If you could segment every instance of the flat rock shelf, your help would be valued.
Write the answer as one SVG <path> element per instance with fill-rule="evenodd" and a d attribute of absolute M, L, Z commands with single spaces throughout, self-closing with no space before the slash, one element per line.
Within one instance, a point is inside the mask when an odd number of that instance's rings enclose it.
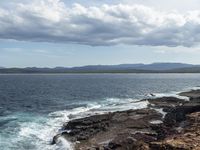
<path fill-rule="evenodd" d="M 173 97 L 164 97 L 152 99 L 148 99 L 149 103 L 148 107 L 144 109 L 132 110 L 127 110 L 125 111 L 108 113 L 100 115 L 96 115 L 84 118 L 73 120 L 63 125 L 63 133 L 54 137 L 52 143 L 56 143 L 58 136 L 62 136 L 71 142 L 75 143 L 74 148 L 76 150 L 200 150 L 200 90 L 192 90 L 192 91 L 180 93 L 179 95 L 189 97 L 189 101 Z"/>

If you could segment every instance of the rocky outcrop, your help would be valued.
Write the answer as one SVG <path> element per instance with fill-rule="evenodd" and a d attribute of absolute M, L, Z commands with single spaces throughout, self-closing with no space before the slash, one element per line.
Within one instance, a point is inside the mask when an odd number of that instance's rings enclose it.
<path fill-rule="evenodd" d="M 66 130 L 71 131 L 66 134 L 68 135 L 66 136 L 71 137 L 71 140 L 76 141 L 80 141 L 89 139 L 92 136 L 102 131 L 106 131 L 109 127 L 110 126 L 110 122 L 114 114 L 110 113 L 110 114 L 97 115 L 81 119 L 73 120 L 68 123 L 67 124 L 63 126 L 63 130 Z"/>
<path fill-rule="evenodd" d="M 172 136 L 168 137 L 162 141 L 158 142 L 152 142 L 150 145 L 151 149 L 164 150 L 200 150 L 200 112 L 196 112 L 187 115 L 187 119 L 185 121 L 186 125 L 181 132 L 182 133 L 176 134 L 175 134 Z"/>
<path fill-rule="evenodd" d="M 195 91 L 180 93 L 180 95 L 187 96 L 191 96 L 189 101 L 184 100 L 172 97 L 165 97 L 153 99 L 149 99 L 149 104 L 148 108 L 139 110 L 129 110 L 120 112 L 116 112 L 100 115 L 96 115 L 89 117 L 73 120 L 65 124 L 64 123 L 62 136 L 70 140 L 75 143 L 75 149 L 80 150 L 191 150 L 200 150 L 200 90 Z M 163 110 L 166 114 L 163 116 L 162 112 Z M 54 140 L 55 142 L 56 138 L 55 136 Z"/>
<path fill-rule="evenodd" d="M 193 99 L 200 98 L 200 89 L 198 90 L 193 90 L 185 92 L 179 93 L 180 96 L 185 96 L 191 98 L 189 99 Z"/>
<path fill-rule="evenodd" d="M 147 100 L 149 101 L 149 107 L 154 108 L 162 108 L 164 112 L 170 112 L 177 107 L 184 105 L 184 104 L 188 102 L 186 101 L 185 100 L 174 97 L 162 97 L 160 98 L 151 99 Z"/>
<path fill-rule="evenodd" d="M 148 141 L 154 141 L 156 137 L 155 136 L 156 133 L 152 130 L 153 121 L 162 120 L 162 116 L 163 115 L 152 109 L 143 109 L 139 110 L 130 110 L 121 112 L 117 112 L 101 115 L 97 115 L 81 119 L 74 120 L 64 125 L 63 129 L 71 132 L 67 133 L 63 133 L 66 138 L 70 139 L 75 142 L 75 141 L 79 141 L 80 143 L 75 145 L 77 149 L 87 149 L 90 147 L 95 147 L 111 149 L 115 149 L 124 145 L 132 147 L 135 140 L 140 140 L 141 136 Z M 138 146 L 136 142 L 134 146 Z"/>

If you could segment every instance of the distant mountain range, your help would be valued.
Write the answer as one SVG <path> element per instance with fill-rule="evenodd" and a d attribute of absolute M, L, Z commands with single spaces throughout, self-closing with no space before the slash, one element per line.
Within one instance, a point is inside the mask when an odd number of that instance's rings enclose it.
<path fill-rule="evenodd" d="M 0 67 L 0 73 L 200 73 L 200 65 L 196 65 L 180 63 L 153 63 L 151 64 L 130 64 L 110 65 L 92 65 L 77 67 L 70 67 L 72 68 L 66 67 L 44 68 L 31 67 L 23 68 L 6 68 Z"/>

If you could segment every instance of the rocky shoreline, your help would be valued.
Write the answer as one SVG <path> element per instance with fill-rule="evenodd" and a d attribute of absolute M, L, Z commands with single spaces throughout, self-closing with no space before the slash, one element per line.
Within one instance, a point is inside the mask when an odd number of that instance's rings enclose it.
<path fill-rule="evenodd" d="M 135 110 L 130 110 L 118 112 L 114 112 L 101 115 L 96 115 L 84 118 L 73 120 L 63 125 L 63 133 L 54 137 L 53 139 L 53 143 L 56 143 L 58 136 L 64 136 L 66 139 L 75 143 L 74 149 L 77 150 L 200 150 L 200 90 L 191 90 L 193 91 L 179 93 L 179 95 L 189 97 L 189 101 L 173 97 L 164 97 L 152 99 L 148 99 L 149 104 L 147 108 L 143 109 Z"/>

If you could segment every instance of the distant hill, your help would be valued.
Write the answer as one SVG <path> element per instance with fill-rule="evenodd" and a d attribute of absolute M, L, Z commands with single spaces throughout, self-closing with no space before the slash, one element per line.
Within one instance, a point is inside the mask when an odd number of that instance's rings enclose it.
<path fill-rule="evenodd" d="M 150 64 L 127 64 L 111 65 L 92 65 L 77 67 L 69 68 L 65 68 L 65 69 L 70 70 L 86 70 L 90 71 L 104 70 L 136 70 L 134 69 L 139 70 L 169 70 L 173 69 L 182 68 L 194 67 L 195 65 L 190 64 L 176 63 L 154 63 Z M 60 69 L 62 68 L 64 69 L 63 67 L 60 67 Z"/>
<path fill-rule="evenodd" d="M 193 73 L 200 72 L 200 66 L 198 65 L 187 64 L 181 63 L 153 63 L 151 64 L 130 64 L 110 65 L 92 65 L 77 67 L 68 68 L 68 67 L 45 68 L 30 67 L 24 68 L 0 68 L 0 73 L 166 73 L 173 73 L 180 72 L 187 73 L 191 72 Z"/>
<path fill-rule="evenodd" d="M 194 67 L 180 68 L 174 69 L 167 71 L 170 73 L 176 72 L 181 73 L 200 73 L 200 66 L 194 66 Z"/>
<path fill-rule="evenodd" d="M 154 63 L 152 64 L 148 64 L 141 66 L 140 65 L 137 69 L 152 70 L 168 70 L 180 68 L 185 68 L 194 67 L 194 65 L 190 64 L 176 63 Z"/>

